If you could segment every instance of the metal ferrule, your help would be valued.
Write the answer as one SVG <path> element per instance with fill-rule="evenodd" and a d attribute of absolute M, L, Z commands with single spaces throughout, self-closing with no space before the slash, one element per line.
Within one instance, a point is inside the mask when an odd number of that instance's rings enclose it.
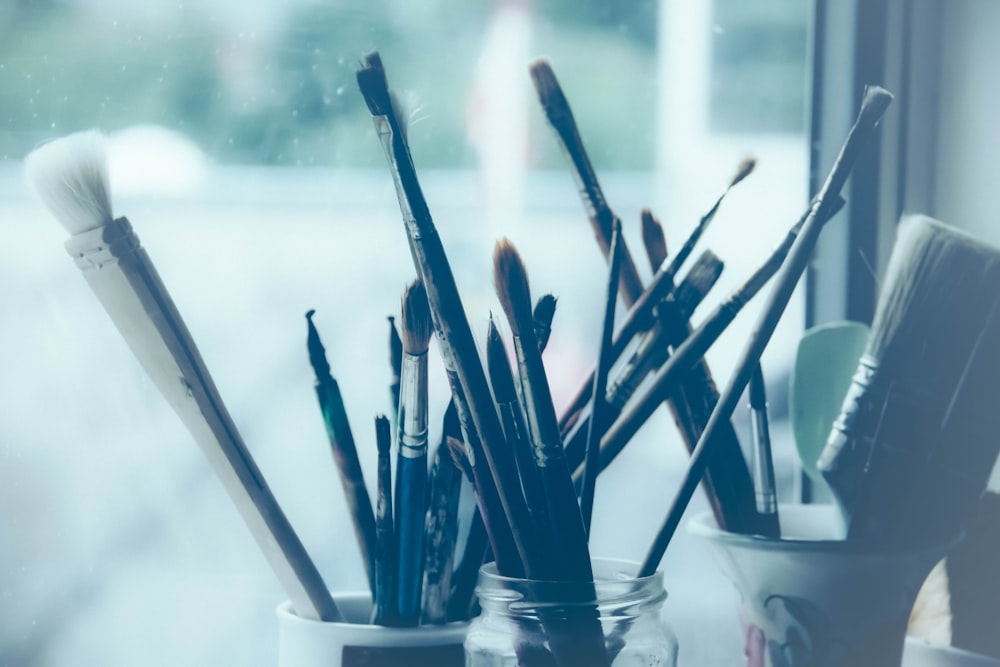
<path fill-rule="evenodd" d="M 522 380 L 521 385 L 522 395 L 525 403 L 528 426 L 528 433 L 536 463 L 540 467 L 546 467 L 552 458 L 562 453 L 562 446 L 558 439 L 554 440 L 546 439 L 536 408 L 537 402 L 537 396 L 531 382 L 524 382 L 523 378 L 532 376 L 525 357 L 522 337 L 514 336 L 514 346 L 519 369 L 519 376 Z"/>
<path fill-rule="evenodd" d="M 427 353 L 419 355 L 403 354 L 398 420 L 398 438 L 400 455 L 404 458 L 417 458 L 426 456 L 428 439 L 428 374 Z"/>
<path fill-rule="evenodd" d="M 770 436 L 766 408 L 762 410 L 751 410 L 752 416 L 751 422 L 754 451 L 753 462 L 753 478 L 757 513 L 764 514 L 774 514 L 777 510 L 777 504 L 773 466 L 770 454 Z"/>
<path fill-rule="evenodd" d="M 121 217 L 101 227 L 72 236 L 65 242 L 65 248 L 81 271 L 98 270 L 118 263 L 119 259 L 141 250 L 141 244 L 127 219 Z"/>

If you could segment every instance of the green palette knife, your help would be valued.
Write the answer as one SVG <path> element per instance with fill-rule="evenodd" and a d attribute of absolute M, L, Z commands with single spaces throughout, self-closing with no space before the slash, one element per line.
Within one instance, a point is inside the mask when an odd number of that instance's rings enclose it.
<path fill-rule="evenodd" d="M 843 321 L 820 325 L 807 331 L 800 340 L 791 379 L 790 410 L 794 437 L 803 468 L 814 482 L 823 483 L 822 477 L 818 471 L 816 463 L 825 445 L 833 423 L 840 413 L 843 400 L 868 339 L 869 327 L 857 322 Z"/>

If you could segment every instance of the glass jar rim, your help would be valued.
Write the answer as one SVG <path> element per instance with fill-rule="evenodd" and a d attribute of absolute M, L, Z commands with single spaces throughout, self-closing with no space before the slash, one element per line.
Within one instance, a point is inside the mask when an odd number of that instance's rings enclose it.
<path fill-rule="evenodd" d="M 547 586 L 564 584 L 576 586 L 583 584 L 588 585 L 592 583 L 596 586 L 627 583 L 641 586 L 658 584 L 662 587 L 663 573 L 659 570 L 648 576 L 628 576 L 624 573 L 629 571 L 637 573 L 640 567 L 639 563 L 625 559 L 613 558 L 593 558 L 592 563 L 594 567 L 595 577 L 594 582 L 568 581 L 556 581 L 549 579 L 531 579 L 506 576 L 497 572 L 495 562 L 484 564 L 480 570 L 480 582 L 484 579 L 500 584 L 539 584 Z M 614 568 L 619 574 L 614 578 L 607 578 L 597 577 L 598 568 Z"/>

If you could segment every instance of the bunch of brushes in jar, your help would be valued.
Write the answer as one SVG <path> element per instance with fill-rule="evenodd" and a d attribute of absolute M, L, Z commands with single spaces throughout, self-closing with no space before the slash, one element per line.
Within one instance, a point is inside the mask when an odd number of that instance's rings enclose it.
<path fill-rule="evenodd" d="M 569 160 L 594 233 L 609 265 L 601 341 L 595 366 L 566 411 L 557 415 L 541 355 L 550 324 L 533 313 L 527 270 L 511 241 L 498 241 L 494 257 L 494 284 L 513 339 L 514 364 L 491 316 L 484 368 L 443 247 L 421 189 L 407 141 L 405 116 L 392 93 L 379 54 L 367 55 L 357 77 L 390 168 L 414 265 L 423 288 L 451 388 L 457 424 L 438 451 L 448 446 L 475 489 L 478 511 L 474 527 L 486 537 L 485 559 L 494 559 L 500 575 L 537 581 L 593 582 L 588 542 L 597 473 L 606 468 L 661 403 L 668 405 L 692 454 L 690 467 L 670 512 L 637 575 L 653 574 L 697 485 L 703 480 L 717 521 L 729 531 L 778 536 L 779 532 L 758 362 L 809 259 L 823 225 L 843 206 L 840 190 L 892 97 L 877 86 L 867 90 L 859 115 L 822 190 L 759 269 L 694 328 L 689 317 L 717 280 L 723 263 L 706 250 L 679 282 L 681 272 L 730 190 L 753 171 L 754 160 L 746 160 L 676 254 L 668 255 L 661 225 L 648 210 L 642 215 L 642 237 L 653 272 L 652 282 L 643 284 L 617 218 L 606 202 L 567 101 L 548 62 L 538 61 L 530 69 L 544 111 Z M 608 665 L 613 659 L 619 638 L 604 635 L 595 610 L 567 618 L 538 619 L 549 635 L 545 645 L 520 647 L 520 664 Z M 777 274 L 775 285 L 731 381 L 720 396 L 703 356 L 746 304 Z M 751 395 L 757 427 L 752 466 L 745 461 L 729 417 L 752 375 L 757 375 Z M 406 454 L 406 380 L 400 387 L 400 471 Z M 472 601 L 456 576 L 448 606 L 468 609 Z M 619 296 L 627 309 L 615 331 L 615 308 Z M 395 526 L 401 556 L 405 531 Z"/>
<path fill-rule="evenodd" d="M 392 327 L 393 396 L 397 403 L 395 484 L 392 471 L 393 430 L 387 418 L 376 419 L 375 431 L 379 462 L 374 507 L 362 476 L 357 449 L 337 385 L 310 317 L 307 349 L 317 376 L 317 392 L 368 574 L 377 624 L 410 625 L 468 618 L 474 607 L 474 586 L 479 566 L 493 559 L 500 575 L 537 581 L 593 582 L 588 542 L 597 473 L 607 467 L 661 403 L 670 407 L 691 454 L 690 466 L 662 527 L 637 575 L 653 574 L 697 485 L 703 480 L 717 521 L 726 530 L 774 536 L 779 529 L 769 472 L 766 430 L 758 428 L 752 476 L 729 420 L 742 392 L 755 373 L 754 411 L 763 409 L 759 361 L 824 226 L 843 204 L 839 192 L 892 97 L 879 87 L 869 89 L 840 154 L 821 190 L 768 259 L 695 327 L 689 317 L 716 281 L 723 264 L 708 250 L 681 273 L 729 190 L 751 173 L 753 161 L 745 162 L 678 251 L 669 257 L 660 225 L 649 211 L 642 215 L 643 240 L 654 278 L 643 285 L 618 220 L 606 202 L 563 93 L 548 63 L 538 61 L 530 70 L 541 104 L 569 160 L 600 248 L 610 264 L 596 366 L 567 410 L 557 415 L 541 355 L 551 327 L 555 301 L 546 295 L 533 305 L 526 268 L 509 240 L 496 245 L 494 276 L 516 357 L 512 364 L 498 326 L 490 322 L 484 367 L 445 252 L 417 178 L 402 117 L 378 54 L 367 55 L 356 77 L 390 166 L 417 277 L 404 295 L 399 340 Z M 35 190 L 71 235 L 66 247 L 143 366 L 194 435 L 289 594 L 298 615 L 334 622 L 343 616 L 247 450 L 176 307 L 126 218 L 112 217 L 105 157 L 97 135 L 84 134 L 51 143 L 29 156 L 28 171 Z M 539 618 L 548 637 L 542 645 L 521 645 L 521 664 L 608 665 L 622 637 L 604 633 L 595 610 L 583 604 L 573 614 Z M 775 283 L 731 378 L 720 394 L 702 357 L 743 308 L 774 277 Z M 436 451 L 428 456 L 427 350 L 432 335 L 437 337 L 452 396 Z M 461 554 L 457 552 L 457 511 L 463 476 L 475 490 L 476 507 Z M 841 496 L 850 509 L 870 506 L 845 485 Z M 956 381 L 959 387 L 972 387 L 973 366 Z M 614 330 L 617 298 L 627 307 Z M 949 410 L 942 423 L 954 424 L 956 414 Z"/>

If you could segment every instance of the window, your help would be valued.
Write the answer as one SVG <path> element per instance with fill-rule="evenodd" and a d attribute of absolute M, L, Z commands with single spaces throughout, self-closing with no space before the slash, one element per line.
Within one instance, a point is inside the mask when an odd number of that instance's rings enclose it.
<path fill-rule="evenodd" d="M 362 569 L 316 406 L 306 354 L 304 312 L 311 307 L 343 389 L 368 480 L 375 478 L 372 417 L 389 409 L 386 322 L 413 273 L 384 159 L 353 78 L 360 54 L 379 47 L 393 85 L 417 93 L 410 137 L 415 160 L 477 334 L 494 304 L 489 259 L 494 239 L 506 233 L 523 250 L 536 294 L 552 291 L 560 298 L 547 364 L 558 403 L 565 404 L 594 359 L 605 273 L 563 157 L 537 106 L 525 66 L 537 54 L 549 56 L 569 98 L 607 195 L 639 259 L 638 211 L 649 205 L 663 218 L 671 247 L 678 247 L 747 153 L 761 160 L 752 180 L 733 192 L 705 241 L 728 265 L 708 302 L 715 303 L 759 264 L 802 209 L 806 199 L 805 56 L 808 20 L 800 3 L 589 1 L 260 2 L 43 1 L 5 3 L 0 12 L 0 215 L 14 240 L 2 249 L 2 391 L 0 482 L 0 652 L 10 664 L 143 664 L 151 655 L 174 664 L 273 664 L 277 644 L 273 605 L 284 596 L 197 448 L 144 375 L 61 248 L 64 233 L 24 191 L 20 159 L 43 139 L 95 126 L 109 133 L 115 214 L 129 216 L 169 288 L 258 464 L 332 589 L 362 589 Z M 668 417 L 657 415 L 597 487 L 595 554 L 640 559 L 673 492 L 685 455 Z M 671 616 L 682 636 L 725 603 L 710 601 L 695 579 L 672 575 L 667 586 L 687 607 Z M 776 417 L 803 311 L 794 304 L 767 358 Z M 746 312 L 709 357 L 718 383 L 723 385 L 754 315 Z M 703 572 L 702 553 L 682 544 L 664 565 L 671 572 Z M 432 366 L 432 444 L 447 395 L 440 365 Z M 650 507 L 642 524 L 619 521 L 618 507 Z M 688 660 L 727 649 L 691 643 L 683 648 Z M 792 447 L 783 447 L 784 477 L 792 478 Z"/>

